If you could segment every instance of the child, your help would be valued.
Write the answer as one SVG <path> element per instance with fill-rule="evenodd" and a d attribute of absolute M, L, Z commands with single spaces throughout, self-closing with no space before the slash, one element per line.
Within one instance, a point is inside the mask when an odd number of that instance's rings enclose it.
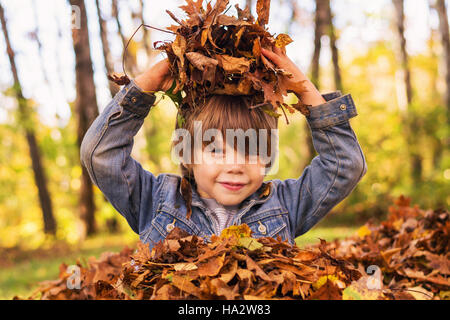
<path fill-rule="evenodd" d="M 92 124 L 85 136 L 80 149 L 82 165 L 86 167 L 92 180 L 116 209 L 125 217 L 131 227 L 150 248 L 166 237 L 175 226 L 206 239 L 231 225 L 247 224 L 253 231 L 252 237 L 280 237 L 294 245 L 296 237 L 308 231 L 336 205 L 350 194 L 367 170 L 365 158 L 348 120 L 358 114 L 350 94 L 342 96 L 339 91 L 322 95 L 280 48 L 271 49 L 262 49 L 262 53 L 278 67 L 290 72 L 294 77 L 283 77 L 287 88 L 294 88 L 294 84 L 301 80 L 306 80 L 308 91 L 299 93 L 303 103 L 310 105 L 307 120 L 311 129 L 314 146 L 319 155 L 315 157 L 299 178 L 293 179 L 263 181 L 267 163 L 260 162 L 260 157 L 245 150 L 245 161 L 219 162 L 210 161 L 188 162 L 193 158 L 184 154 L 187 150 L 183 149 L 183 160 L 180 164 L 182 176 L 166 173 L 155 176 L 130 156 L 134 139 L 155 101 L 155 96 L 145 92 L 167 91 L 172 83 L 167 59 L 160 62 L 125 86 L 113 99 Z M 221 132 L 227 129 L 267 129 L 270 137 L 271 129 L 277 129 L 277 120 L 256 108 L 249 110 L 246 106 L 245 97 L 216 95 L 209 98 L 204 105 L 186 117 L 183 127 L 192 137 L 194 121 L 201 121 L 201 133 L 214 128 Z M 208 149 L 203 147 L 192 151 L 203 159 L 223 159 L 224 152 L 242 160 L 244 153 L 232 149 L 226 140 L 222 148 Z M 272 149 L 271 138 L 267 138 L 268 149 Z M 258 143 L 258 152 L 264 146 Z M 214 143 L 224 142 L 218 138 Z M 179 144 L 175 140 L 173 148 Z"/>

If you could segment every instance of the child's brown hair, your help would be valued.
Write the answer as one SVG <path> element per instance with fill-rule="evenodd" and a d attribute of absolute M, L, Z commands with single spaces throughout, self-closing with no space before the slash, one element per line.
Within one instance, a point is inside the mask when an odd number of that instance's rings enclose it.
<path fill-rule="evenodd" d="M 194 152 L 194 121 L 200 121 L 202 128 L 202 137 L 208 129 L 218 129 L 222 134 L 224 145 L 226 142 L 226 129 L 241 129 L 245 132 L 249 129 L 267 129 L 267 155 L 271 156 L 271 161 L 267 164 L 272 165 L 276 154 L 272 154 L 272 148 L 271 143 L 272 137 L 272 133 L 271 129 L 278 129 L 278 119 L 271 116 L 266 113 L 259 108 L 249 109 L 251 98 L 248 96 L 224 95 L 210 95 L 205 99 L 205 103 L 196 107 L 193 111 L 183 116 L 185 121 L 181 128 L 177 120 L 175 124 L 175 129 L 183 128 L 189 132 L 191 151 L 191 158 Z M 180 163 L 181 175 L 190 181 L 194 181 L 192 169 L 188 169 L 183 163 Z M 246 136 L 245 143 L 245 154 L 249 155 L 249 140 Z M 258 137 L 256 149 L 258 155 L 261 147 Z M 171 149 L 178 145 L 181 141 L 173 140 Z M 202 140 L 202 149 L 211 142 Z M 234 142 L 234 149 L 237 150 L 237 144 Z M 188 159 L 191 164 L 193 159 Z"/>
<path fill-rule="evenodd" d="M 272 152 L 272 129 L 278 129 L 278 119 L 271 116 L 266 113 L 259 108 L 248 109 L 252 101 L 250 96 L 220 95 L 209 95 L 205 100 L 203 104 L 196 107 L 194 110 L 183 115 L 185 121 L 181 128 L 176 120 L 175 129 L 185 129 L 189 132 L 191 151 L 191 158 L 194 153 L 194 121 L 201 121 L 202 127 L 202 138 L 206 130 L 211 129 L 217 129 L 222 133 L 223 141 L 226 144 L 226 129 L 241 129 L 245 132 L 249 129 L 267 129 L 267 156 L 270 156 L 270 161 L 266 167 L 266 174 L 273 164 L 277 152 Z M 190 217 L 191 209 L 190 205 L 192 192 L 191 188 L 191 184 L 195 185 L 195 181 L 192 169 L 187 167 L 181 162 L 180 166 L 182 178 L 182 194 L 187 206 L 187 216 Z M 245 154 L 248 155 L 249 151 L 249 140 L 246 136 L 245 143 Z M 258 137 L 256 150 L 260 155 L 261 145 Z M 171 146 L 172 149 L 182 141 L 177 140 L 173 140 Z M 212 142 L 202 141 L 202 148 Z M 233 143 L 236 151 L 237 144 Z"/>

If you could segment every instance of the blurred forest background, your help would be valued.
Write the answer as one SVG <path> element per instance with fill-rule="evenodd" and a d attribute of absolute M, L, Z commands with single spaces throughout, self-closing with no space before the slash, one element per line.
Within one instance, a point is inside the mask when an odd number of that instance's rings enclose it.
<path fill-rule="evenodd" d="M 181 0 L 160 1 L 152 0 L 0 0 L 1 35 L 0 42 L 0 259 L 0 297 L 9 296 L 8 283 L 18 271 L 27 286 L 26 273 L 38 274 L 35 279 L 49 277 L 48 272 L 58 273 L 51 261 L 34 264 L 33 253 L 43 259 L 70 252 L 95 254 L 136 242 L 138 238 L 90 180 L 79 159 L 79 146 L 86 130 L 119 88 L 106 79 L 110 72 L 122 73 L 122 53 L 132 34 L 141 23 L 163 29 L 173 23 L 166 9 L 182 17 Z M 370 218 L 383 219 L 393 198 L 403 194 L 412 198 L 412 202 L 424 208 L 450 207 L 450 171 L 449 134 L 450 122 L 450 50 L 448 6 L 445 0 L 272 0 L 268 30 L 273 34 L 288 33 L 295 42 L 287 46 L 287 54 L 310 78 L 322 93 L 339 90 L 344 94 L 351 93 L 360 114 L 350 121 L 367 159 L 368 172 L 350 196 L 340 204 L 315 228 L 298 240 L 299 244 L 316 241 L 318 236 L 327 239 L 349 235 Z M 176 109 L 169 98 L 159 94 L 160 102 L 150 113 L 136 137 L 132 156 L 155 175 L 164 172 L 179 173 L 177 164 L 171 161 L 169 143 L 175 121 Z M 298 178 L 315 154 L 306 120 L 300 113 L 289 116 L 289 125 L 280 117 L 280 146 L 279 171 L 266 179 Z M 155 41 L 173 40 L 172 35 L 150 28 L 141 28 L 129 43 L 125 61 L 126 70 L 131 78 L 166 56 L 152 48 Z M 244 8 L 248 4 L 256 17 L 256 0 L 230 1 L 229 14 L 235 14 L 235 3 Z M 80 28 L 72 28 L 74 23 L 79 13 Z M 295 102 L 295 96 L 287 96 L 286 102 Z M 17 263 L 20 259 L 27 261 L 26 265 Z"/>

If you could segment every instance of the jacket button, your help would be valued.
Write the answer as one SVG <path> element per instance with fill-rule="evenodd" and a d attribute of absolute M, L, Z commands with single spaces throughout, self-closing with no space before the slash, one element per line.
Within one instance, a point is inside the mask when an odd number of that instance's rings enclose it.
<path fill-rule="evenodd" d="M 340 109 L 344 111 L 345 109 L 346 111 L 347 107 L 345 104 L 341 104 L 340 107 Z"/>
<path fill-rule="evenodd" d="M 267 229 L 266 228 L 260 221 L 258 221 L 260 225 L 259 224 L 258 231 L 261 232 L 263 234 L 265 234 Z"/>
<path fill-rule="evenodd" d="M 171 232 L 175 227 L 175 218 L 174 220 L 171 224 L 167 224 L 166 226 L 166 230 L 167 232 Z"/>
<path fill-rule="evenodd" d="M 137 101 L 136 97 L 132 97 L 131 100 L 133 103 L 136 103 Z"/>

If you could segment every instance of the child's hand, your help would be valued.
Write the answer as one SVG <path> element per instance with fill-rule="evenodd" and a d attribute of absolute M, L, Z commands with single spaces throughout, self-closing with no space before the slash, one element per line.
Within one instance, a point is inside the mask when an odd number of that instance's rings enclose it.
<path fill-rule="evenodd" d="M 303 103 L 313 106 L 316 106 L 326 102 L 315 86 L 312 83 L 286 54 L 285 50 L 274 46 L 273 50 L 262 48 L 260 49 L 265 58 L 269 58 L 277 67 L 286 71 L 292 74 L 292 77 L 284 76 L 282 78 L 288 92 L 292 92 L 302 99 Z M 306 93 L 304 87 L 306 87 Z"/>
<path fill-rule="evenodd" d="M 169 62 L 167 58 L 159 62 L 154 65 L 148 70 L 134 79 L 135 83 L 144 91 L 154 91 L 152 92 L 161 91 L 165 91 L 169 90 L 174 80 L 169 69 Z"/>
<path fill-rule="evenodd" d="M 284 70 L 292 74 L 292 77 L 284 76 L 283 79 L 285 83 L 287 89 L 296 93 L 300 93 L 302 88 L 301 81 L 309 80 L 307 78 L 291 59 L 287 56 L 285 51 L 278 47 L 274 46 L 273 50 L 262 48 L 261 49 L 262 54 L 277 66 L 276 67 Z"/>

